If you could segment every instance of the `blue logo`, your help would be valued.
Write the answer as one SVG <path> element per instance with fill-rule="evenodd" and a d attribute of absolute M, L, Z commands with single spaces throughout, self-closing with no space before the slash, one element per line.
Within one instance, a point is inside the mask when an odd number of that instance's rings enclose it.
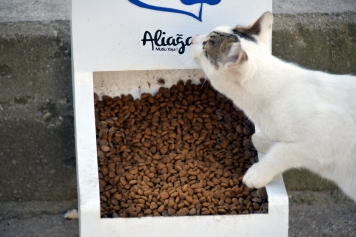
<path fill-rule="evenodd" d="M 185 5 L 201 4 L 200 5 L 199 15 L 196 15 L 190 12 L 185 11 L 173 8 L 162 7 L 153 5 L 147 4 L 140 0 L 130 0 L 128 1 L 142 8 L 145 8 L 158 11 L 170 12 L 175 13 L 188 15 L 188 16 L 192 17 L 197 20 L 202 21 L 202 12 L 203 4 L 205 3 L 211 5 L 215 5 L 219 4 L 221 0 L 181 0 L 181 2 Z"/>

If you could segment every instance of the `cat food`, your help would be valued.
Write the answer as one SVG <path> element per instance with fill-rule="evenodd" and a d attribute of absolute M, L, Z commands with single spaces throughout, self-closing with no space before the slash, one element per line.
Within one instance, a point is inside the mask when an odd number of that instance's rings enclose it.
<path fill-rule="evenodd" d="M 267 195 L 265 189 L 251 190 L 242 183 L 242 176 L 251 165 L 258 161 L 257 153 L 252 144 L 251 137 L 254 131 L 254 125 L 223 95 L 216 92 L 207 81 L 197 85 L 188 80 L 186 84 L 181 81 L 169 88 L 162 88 L 153 96 L 144 92 L 139 99 L 135 99 L 130 95 L 112 98 L 104 95 L 101 101 L 98 96 L 94 95 L 96 118 L 98 164 L 100 191 L 101 217 L 183 216 L 192 215 L 236 214 L 263 213 L 268 211 Z"/>

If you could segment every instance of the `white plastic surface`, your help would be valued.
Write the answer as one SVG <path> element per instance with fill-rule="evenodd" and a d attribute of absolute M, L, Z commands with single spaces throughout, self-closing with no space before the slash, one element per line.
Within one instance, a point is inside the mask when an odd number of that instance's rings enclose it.
<path fill-rule="evenodd" d="M 189 53 L 189 46 L 183 55 L 176 54 L 168 55 L 140 55 L 139 51 L 142 44 L 140 31 L 144 29 L 176 29 L 176 34 L 168 33 L 177 39 L 177 34 L 182 34 L 184 39 L 198 34 L 207 33 L 207 29 L 211 30 L 217 26 L 224 25 L 233 26 L 238 24 L 243 25 L 250 25 L 267 10 L 272 11 L 272 0 L 223 0 L 216 5 L 203 4 L 202 8 L 201 21 L 187 15 L 147 9 L 138 6 L 127 0 L 72 0 L 72 46 L 76 71 L 113 71 L 136 70 L 155 70 L 180 68 L 182 59 Z M 186 5 L 180 0 L 141 0 L 147 4 L 185 11 L 198 15 L 200 4 Z M 198 66 L 192 61 L 185 67 L 192 69 Z M 216 2 L 216 0 L 203 0 L 199 2 Z M 193 35 L 191 28 L 197 29 Z"/>
<path fill-rule="evenodd" d="M 138 7 L 128 1 L 120 0 L 72 0 L 72 41 L 73 85 L 75 117 L 77 170 L 78 183 L 80 223 L 80 235 L 85 237 L 90 236 L 128 236 L 132 237 L 145 236 L 188 236 L 192 237 L 203 236 L 288 236 L 288 198 L 281 175 L 277 177 L 267 186 L 269 205 L 269 214 L 212 216 L 172 217 L 118 218 L 112 219 L 100 218 L 100 202 L 96 146 L 94 106 L 93 93 L 114 96 L 131 93 L 135 98 L 144 92 L 155 93 L 161 85 L 156 82 L 160 77 L 165 79 L 165 86 L 169 87 L 180 79 L 191 79 L 196 82 L 203 76 L 200 70 L 196 70 L 196 65 L 189 59 L 189 48 L 184 55 L 175 54 L 169 55 L 140 55 L 140 28 L 148 29 L 158 27 L 176 29 L 192 28 L 211 29 L 219 25 L 248 25 L 255 21 L 263 12 L 273 9 L 271 0 L 223 0 L 217 5 L 204 4 L 201 21 L 185 15 L 154 11 Z M 191 11 L 197 15 L 196 6 L 182 6 L 180 1 L 146 0 L 152 5 L 169 4 L 169 8 L 180 8 L 187 12 Z M 186 70 L 176 70 L 182 68 Z"/>
<path fill-rule="evenodd" d="M 135 97 L 144 92 L 155 93 L 161 85 L 157 84 L 157 79 L 165 78 L 167 88 L 180 79 L 186 80 L 191 79 L 197 83 L 199 78 L 203 76 L 199 70 L 182 70 L 178 72 L 170 70 L 166 71 L 111 72 L 79 73 L 75 75 L 77 79 L 76 87 L 85 88 L 85 91 L 76 89 L 76 131 L 78 179 L 80 199 L 80 236 L 111 236 L 126 235 L 131 237 L 146 236 L 186 236 L 195 237 L 200 236 L 204 237 L 209 236 L 288 236 L 288 198 L 281 175 L 277 177 L 267 186 L 269 205 L 269 214 L 264 214 L 213 216 L 173 217 L 116 218 L 114 219 L 100 218 L 100 203 L 96 149 L 94 116 L 93 109 L 93 91 L 100 96 L 107 95 L 111 96 L 130 93 Z"/>

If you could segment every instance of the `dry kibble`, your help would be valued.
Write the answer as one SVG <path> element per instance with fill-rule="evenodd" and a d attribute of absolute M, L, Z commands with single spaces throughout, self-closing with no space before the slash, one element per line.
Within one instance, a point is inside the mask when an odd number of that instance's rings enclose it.
<path fill-rule="evenodd" d="M 242 134 L 243 132 L 243 127 L 241 125 L 237 125 L 239 126 L 236 126 L 236 131 L 238 134 Z"/>
<path fill-rule="evenodd" d="M 168 152 L 168 148 L 169 147 L 165 146 L 161 148 L 160 151 L 162 155 L 164 155 Z"/>
<path fill-rule="evenodd" d="M 187 173 L 185 170 L 181 170 L 179 173 L 180 178 L 181 177 L 184 177 Z"/>
<path fill-rule="evenodd" d="M 204 210 L 204 212 L 203 210 L 201 214 L 204 215 L 209 215 L 210 214 L 210 210 Z"/>
<path fill-rule="evenodd" d="M 253 209 L 255 210 L 259 210 L 260 209 L 260 205 L 257 203 L 253 203 Z"/>
<path fill-rule="evenodd" d="M 122 195 L 117 193 L 113 196 L 116 200 L 120 201 L 122 199 Z"/>
<path fill-rule="evenodd" d="M 195 215 L 197 213 L 196 208 L 192 208 L 191 210 L 190 208 L 189 215 Z"/>
<path fill-rule="evenodd" d="M 161 193 L 161 199 L 164 200 L 168 198 L 169 196 L 168 192 L 165 191 Z"/>
<path fill-rule="evenodd" d="M 193 203 L 193 201 L 192 197 L 188 196 L 187 195 L 186 199 L 189 203 Z"/>
<path fill-rule="evenodd" d="M 230 141 L 226 139 L 227 140 L 223 140 L 220 144 L 221 147 L 225 149 L 226 147 L 227 149 L 228 144 L 229 146 Z"/>
<path fill-rule="evenodd" d="M 257 190 L 257 196 L 261 198 L 266 198 L 267 197 L 267 193 L 265 188 L 261 188 Z"/>
<path fill-rule="evenodd" d="M 138 173 L 138 170 L 136 169 L 131 169 L 130 172 L 130 174 L 134 175 Z"/>
<path fill-rule="evenodd" d="M 151 113 L 153 113 L 159 110 L 160 107 L 155 105 L 152 105 L 151 107 L 151 111 L 150 109 Z"/>
<path fill-rule="evenodd" d="M 112 98 L 108 96 L 99 97 L 95 94 L 95 111 L 98 118 L 96 125 L 99 182 L 102 217 L 129 217 L 133 218 L 150 216 L 218 215 L 260 213 L 269 212 L 266 189 L 248 189 L 242 182 L 242 176 L 253 163 L 258 162 L 257 153 L 252 144 L 251 136 L 254 132 L 254 126 L 223 94 L 217 93 L 207 81 L 200 85 L 195 85 L 190 81 L 180 82 L 170 88 L 162 88 L 154 95 L 144 93 L 136 100 L 130 95 L 123 95 Z M 159 79 L 158 83 L 165 86 L 164 79 Z"/>
<path fill-rule="evenodd" d="M 168 208 L 168 215 L 171 216 L 175 214 L 176 212 L 176 210 L 172 208 Z"/>
<path fill-rule="evenodd" d="M 181 209 L 175 214 L 178 216 L 185 216 L 186 214 L 184 210 L 182 209 Z"/>
<path fill-rule="evenodd" d="M 162 204 L 158 209 L 157 211 L 159 212 L 163 212 L 163 211 L 165 208 L 164 204 L 163 206 Z"/>
<path fill-rule="evenodd" d="M 103 152 L 108 152 L 110 149 L 110 147 L 103 145 L 102 144 L 101 149 Z"/>
<path fill-rule="evenodd" d="M 159 170 L 162 170 L 165 166 L 163 163 L 159 163 L 157 166 L 158 171 Z"/>
<path fill-rule="evenodd" d="M 243 133 L 246 135 L 251 135 L 252 133 L 252 132 L 251 128 L 250 128 L 246 126 L 246 127 L 243 128 Z"/>
<path fill-rule="evenodd" d="M 251 139 L 245 139 L 243 142 L 243 147 L 245 148 L 249 148 L 253 147 L 253 145 Z"/>
<path fill-rule="evenodd" d="M 154 202 L 152 202 L 150 206 L 150 209 L 153 210 L 157 208 L 158 207 L 156 203 Z"/>

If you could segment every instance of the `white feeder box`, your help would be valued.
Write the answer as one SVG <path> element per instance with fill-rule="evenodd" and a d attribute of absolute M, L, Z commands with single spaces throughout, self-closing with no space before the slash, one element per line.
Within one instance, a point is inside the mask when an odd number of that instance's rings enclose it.
<path fill-rule="evenodd" d="M 221 215 L 170 217 L 113 218 L 101 218 L 95 119 L 93 94 L 115 96 L 132 94 L 135 99 L 142 93 L 156 94 L 160 86 L 157 81 L 160 77 L 165 80 L 165 87 L 170 87 L 181 79 L 199 83 L 199 79 L 204 76 L 196 64 L 190 58 L 190 37 L 199 34 L 205 34 L 220 25 L 250 25 L 260 17 L 264 12 L 272 10 L 272 0 L 176 0 L 172 1 L 156 0 L 72 0 L 72 16 L 71 23 L 74 101 L 75 114 L 76 148 L 79 201 L 80 236 L 156 236 L 189 236 L 193 237 L 241 236 L 288 236 L 288 198 L 281 174 L 266 186 L 268 197 L 268 214 Z"/>

